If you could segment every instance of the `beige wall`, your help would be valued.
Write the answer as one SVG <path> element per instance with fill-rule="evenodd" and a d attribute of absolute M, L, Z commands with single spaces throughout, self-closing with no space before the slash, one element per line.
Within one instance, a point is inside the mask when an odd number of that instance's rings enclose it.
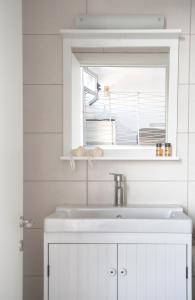
<path fill-rule="evenodd" d="M 24 300 L 42 300 L 42 256 L 43 222 L 44 217 L 54 210 L 55 206 L 62 203 L 102 204 L 113 202 L 113 182 L 108 173 L 112 171 L 118 171 L 127 175 L 128 181 L 128 203 L 175 203 L 183 205 L 195 221 L 195 0 L 171 0 L 121 0 L 119 5 L 119 0 L 23 0 L 24 65 L 24 211 L 25 217 L 34 219 L 33 229 L 25 230 L 24 245 Z M 78 163 L 76 171 L 71 171 L 68 162 L 63 162 L 58 159 L 62 153 L 62 42 L 58 29 L 74 27 L 74 17 L 81 13 L 96 14 L 157 13 L 165 15 L 168 28 L 182 28 L 183 34 L 180 45 L 179 78 L 179 100 L 178 145 L 181 162 L 95 162 L 92 168 L 84 162 Z"/>

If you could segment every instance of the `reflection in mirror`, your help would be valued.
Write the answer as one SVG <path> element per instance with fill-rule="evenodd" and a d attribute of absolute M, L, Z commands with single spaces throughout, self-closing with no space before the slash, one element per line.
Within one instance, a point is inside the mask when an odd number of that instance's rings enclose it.
<path fill-rule="evenodd" d="M 81 68 L 82 72 L 83 108 L 83 133 L 85 146 L 96 145 L 152 145 L 158 143 L 164 143 L 166 139 L 166 67 L 158 66 L 147 67 L 127 66 L 116 67 L 112 66 L 86 66 Z"/>

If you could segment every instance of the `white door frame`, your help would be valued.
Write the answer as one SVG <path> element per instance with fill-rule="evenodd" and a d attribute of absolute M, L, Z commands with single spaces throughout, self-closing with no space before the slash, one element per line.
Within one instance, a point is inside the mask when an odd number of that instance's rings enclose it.
<path fill-rule="evenodd" d="M 22 253 L 19 249 L 22 238 L 23 232 L 19 225 L 19 219 L 22 215 L 23 207 L 23 123 L 22 82 L 23 84 L 22 76 L 22 0 L 1 0 L 0 3 L 0 92 L 0 279 L 0 299 L 5 300 L 22 300 L 22 283 L 23 257 Z"/>

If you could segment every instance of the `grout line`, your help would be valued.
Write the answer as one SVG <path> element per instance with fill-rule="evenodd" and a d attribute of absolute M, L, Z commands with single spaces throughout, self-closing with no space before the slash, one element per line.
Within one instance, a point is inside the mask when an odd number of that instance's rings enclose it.
<path fill-rule="evenodd" d="M 41 231 L 39 230 L 44 231 L 43 225 L 42 227 L 34 227 L 36 226 L 29 228 L 24 228 L 24 232 L 27 233 L 25 232 L 30 232 L 32 230 L 38 230 Z"/>
<path fill-rule="evenodd" d="M 63 86 L 63 83 L 24 83 L 23 81 L 23 86 Z"/>
<path fill-rule="evenodd" d="M 63 131 L 24 131 L 23 134 L 39 134 L 37 135 L 42 134 L 63 134 Z M 195 134 L 195 131 L 177 131 L 177 134 L 186 134 L 190 133 L 191 134 Z"/>
<path fill-rule="evenodd" d="M 22 133 L 27 134 L 63 134 L 63 131 L 25 131 Z M 190 133 L 195 134 L 195 131 L 177 131 L 177 134 L 186 134 Z"/>
<path fill-rule="evenodd" d="M 94 179 L 88 180 L 46 180 L 48 179 L 44 180 L 42 179 L 38 180 L 28 179 L 23 181 L 25 182 L 23 183 L 84 183 L 89 182 L 87 183 L 95 182 L 106 183 L 113 182 L 113 180 L 104 179 L 100 180 L 99 179 L 95 180 Z M 165 183 L 163 182 L 170 183 L 174 182 L 177 183 L 186 183 L 187 181 L 191 182 L 195 182 L 195 179 L 189 180 L 185 179 L 181 180 L 173 179 L 168 180 L 166 179 L 156 179 L 158 180 L 152 179 L 151 180 L 145 179 L 129 179 L 126 181 L 130 183 L 133 182 L 137 182 L 135 183 L 144 182 L 160 182 Z"/>
<path fill-rule="evenodd" d="M 57 135 L 61 135 L 64 133 L 61 131 L 57 132 L 56 130 L 56 132 L 46 131 L 25 131 L 22 133 L 26 135 L 30 135 L 33 134 L 31 135 L 35 134 L 39 135 L 44 134 L 49 134 L 53 135 L 53 134 Z"/>
<path fill-rule="evenodd" d="M 63 35 L 60 33 L 60 29 L 59 28 L 59 32 L 53 33 L 43 33 L 45 32 L 39 33 L 35 33 L 37 32 L 31 33 L 23 33 L 22 35 L 26 37 L 27 36 L 59 36 L 59 37 Z M 182 36 L 187 36 L 191 35 L 194 36 L 195 34 L 195 33 L 186 32 L 182 32 Z M 88 15 L 88 0 L 86 0 L 86 3 L 85 14 Z M 63 29 L 65 28 L 60 28 Z"/>
<path fill-rule="evenodd" d="M 54 131 L 56 132 L 52 131 L 24 131 L 23 134 L 26 135 L 35 135 L 35 134 L 39 135 L 43 134 L 44 136 L 44 134 L 59 135 L 63 135 L 63 131 Z M 180 135 L 195 134 L 195 131 L 177 131 L 177 134 Z"/>
<path fill-rule="evenodd" d="M 61 35 L 60 31 L 59 33 L 23 33 L 23 36 L 61 36 Z"/>
<path fill-rule="evenodd" d="M 186 180 L 141 180 L 137 179 L 139 180 L 132 179 L 134 180 L 130 179 L 127 179 L 126 182 L 129 183 L 143 183 L 148 182 L 146 183 L 150 182 L 153 183 L 157 182 L 164 183 L 174 183 L 172 182 L 179 183 L 185 183 L 188 181 Z M 91 182 L 107 183 L 111 183 L 114 181 L 112 180 L 90 180 L 87 182 L 93 183 Z"/>
<path fill-rule="evenodd" d="M 88 0 L 86 0 L 86 17 L 88 14 Z"/>
<path fill-rule="evenodd" d="M 72 179 L 74 180 L 69 179 L 65 180 L 67 179 L 61 180 L 57 180 L 53 179 L 55 180 L 39 179 L 24 179 L 24 183 L 32 183 L 30 182 L 35 183 L 77 183 L 75 182 L 79 183 L 78 182 L 82 183 L 86 182 L 86 179 L 82 180 L 83 179 L 79 180 L 76 180 Z"/>
<path fill-rule="evenodd" d="M 43 278 L 43 274 L 41 275 L 42 274 L 38 275 L 30 275 L 32 274 L 27 275 L 29 274 L 25 274 L 24 273 L 23 278 L 30 278 L 28 277 L 33 278 Z"/>

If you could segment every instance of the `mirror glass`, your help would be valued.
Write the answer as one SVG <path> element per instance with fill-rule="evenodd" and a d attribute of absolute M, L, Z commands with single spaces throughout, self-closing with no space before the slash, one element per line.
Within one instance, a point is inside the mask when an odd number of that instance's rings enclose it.
<path fill-rule="evenodd" d="M 83 134 L 85 146 L 104 145 L 153 145 L 157 143 L 164 143 L 166 139 L 166 131 L 167 83 L 167 69 L 163 66 L 87 66 L 81 67 L 82 84 L 83 114 Z"/>

